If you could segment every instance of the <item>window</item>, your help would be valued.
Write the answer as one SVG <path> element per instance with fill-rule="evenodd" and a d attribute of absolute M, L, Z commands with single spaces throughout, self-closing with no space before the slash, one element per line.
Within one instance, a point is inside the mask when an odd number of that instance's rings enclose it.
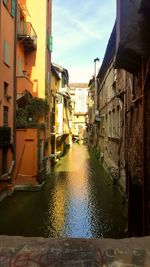
<path fill-rule="evenodd" d="M 7 96 L 8 94 L 8 83 L 6 82 L 4 82 L 4 96 Z"/>
<path fill-rule="evenodd" d="M 119 139 L 120 135 L 120 127 L 121 129 L 120 122 L 120 108 L 118 105 L 117 110 L 117 136 Z"/>
<path fill-rule="evenodd" d="M 15 10 L 16 0 L 12 0 L 11 3 L 11 14 L 14 18 L 15 16 Z"/>
<path fill-rule="evenodd" d="M 109 111 L 108 124 L 108 136 L 111 137 L 112 135 L 112 118 L 111 111 Z"/>
<path fill-rule="evenodd" d="M 112 137 L 116 137 L 116 114 L 115 109 L 113 109 L 112 114 Z"/>
<path fill-rule="evenodd" d="M 7 9 L 10 13 L 12 17 L 15 17 L 15 10 L 16 4 L 16 0 L 3 0 L 3 4 L 5 5 Z"/>
<path fill-rule="evenodd" d="M 22 74 L 22 61 L 20 57 L 18 57 L 18 75 L 21 76 L 22 76 L 23 72 Z"/>
<path fill-rule="evenodd" d="M 54 51 L 53 50 L 53 36 L 51 34 L 49 37 L 49 43 L 48 47 L 50 52 Z"/>
<path fill-rule="evenodd" d="M 4 106 L 3 113 L 3 124 L 4 126 L 8 126 L 8 112 L 9 110 L 7 106 Z"/>
<path fill-rule="evenodd" d="M 8 2 L 7 0 L 3 0 L 4 5 L 7 6 Z"/>
<path fill-rule="evenodd" d="M 9 66 L 9 62 L 10 64 L 9 60 L 10 48 L 10 47 L 8 42 L 6 41 L 4 41 L 4 63 Z"/>
<path fill-rule="evenodd" d="M 62 104 L 62 96 L 60 95 L 57 96 L 58 104 Z"/>

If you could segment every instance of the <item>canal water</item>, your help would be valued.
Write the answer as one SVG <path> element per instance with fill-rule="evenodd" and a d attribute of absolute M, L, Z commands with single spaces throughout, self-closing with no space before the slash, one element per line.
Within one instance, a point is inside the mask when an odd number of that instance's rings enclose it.
<path fill-rule="evenodd" d="M 88 151 L 87 147 L 76 143 L 60 160 L 54 168 L 44 188 L 39 192 L 17 192 L 11 197 L 6 198 L 3 202 L 0 203 L 0 234 L 31 236 L 56 237 L 77 237 L 92 238 L 96 237 L 115 238 L 121 238 L 125 236 L 124 231 L 126 226 L 126 222 L 123 213 L 123 204 L 120 194 L 116 188 L 113 188 L 112 184 L 106 173 L 94 155 L 94 153 Z"/>

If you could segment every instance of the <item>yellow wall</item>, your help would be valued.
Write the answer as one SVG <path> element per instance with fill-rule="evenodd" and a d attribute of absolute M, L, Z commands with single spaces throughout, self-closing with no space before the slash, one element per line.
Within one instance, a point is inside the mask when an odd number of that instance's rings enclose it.
<path fill-rule="evenodd" d="M 52 91 L 55 96 L 57 90 L 58 91 L 59 91 L 60 85 L 60 83 L 61 81 L 57 79 L 56 78 L 55 76 L 52 72 L 51 77 L 51 85 Z"/>
<path fill-rule="evenodd" d="M 32 69 L 31 78 L 32 80 L 37 79 L 38 81 L 38 96 L 42 98 L 45 98 L 45 90 L 46 70 L 46 12 L 46 0 L 38 1 L 28 0 L 27 0 L 26 4 L 30 15 L 30 16 L 29 15 L 27 19 L 32 24 L 35 31 L 38 37 L 37 42 L 37 49 L 36 53 L 35 66 L 34 65 Z M 30 18 L 31 15 L 32 20 L 30 21 Z"/>

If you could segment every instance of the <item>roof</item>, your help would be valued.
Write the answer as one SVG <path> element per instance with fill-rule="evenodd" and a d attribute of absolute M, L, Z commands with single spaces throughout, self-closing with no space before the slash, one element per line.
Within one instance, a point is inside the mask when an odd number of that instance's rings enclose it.
<path fill-rule="evenodd" d="M 112 31 L 111 35 L 108 42 L 106 50 L 103 61 L 97 76 L 99 78 L 99 82 L 101 83 L 105 75 L 110 64 L 110 63 L 115 55 L 116 43 L 116 22 L 115 24 Z M 91 82 L 92 84 L 92 80 L 90 80 Z"/>
<path fill-rule="evenodd" d="M 57 70 L 56 69 L 53 65 L 52 63 L 51 66 L 51 70 L 55 77 L 59 80 L 61 79 Z"/>
<path fill-rule="evenodd" d="M 64 74 L 66 78 L 66 79 L 69 83 L 69 77 L 68 70 L 61 66 L 57 64 L 53 63 L 51 63 L 53 70 L 54 68 L 56 72 L 59 73 L 59 72 Z"/>

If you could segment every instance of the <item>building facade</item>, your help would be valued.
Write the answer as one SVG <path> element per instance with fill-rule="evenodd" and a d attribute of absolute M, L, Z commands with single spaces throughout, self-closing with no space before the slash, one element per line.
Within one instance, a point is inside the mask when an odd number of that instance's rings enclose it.
<path fill-rule="evenodd" d="M 87 110 L 88 112 L 87 105 L 88 88 L 88 84 L 80 83 L 76 83 L 74 84 L 70 84 L 70 91 L 72 98 L 74 101 L 74 114 L 73 118 L 74 138 L 78 140 L 78 139 L 81 140 L 86 139 L 87 135 L 86 136 L 87 120 Z"/>
<path fill-rule="evenodd" d="M 1 130 L 0 160 L 1 164 L 0 171 L 1 178 L 6 180 L 11 176 L 13 181 L 19 183 L 20 179 L 24 179 L 27 183 L 28 179 L 41 182 L 44 178 L 46 174 L 50 172 L 51 139 L 50 128 L 51 104 L 51 84 L 50 80 L 51 66 L 52 39 L 51 28 L 51 21 L 52 5 L 51 0 L 47 0 L 43 1 L 37 5 L 35 1 L 29 0 L 22 0 L 14 1 L 7 0 L 0 2 L 0 53 L 1 59 L 0 72 L 3 74 L 0 77 L 0 82 L 3 89 L 1 97 L 2 104 L 0 108 L 1 118 L 0 124 Z M 15 164 L 14 173 L 11 172 Z M 6 141 L 4 136 L 8 136 Z"/>
<path fill-rule="evenodd" d="M 119 155 L 121 147 L 121 133 L 122 117 L 121 117 L 123 105 L 118 97 L 118 89 L 117 85 L 118 73 L 114 68 L 115 54 L 116 26 L 114 26 L 112 33 L 110 37 L 104 58 L 102 65 L 99 72 L 97 76 L 98 84 L 98 97 L 100 120 L 100 124 L 97 123 L 97 136 L 98 140 L 97 143 L 100 149 L 100 160 L 108 171 L 112 178 L 114 184 L 118 182 L 121 188 L 125 195 L 125 180 L 123 176 L 123 167 L 121 164 Z"/>
<path fill-rule="evenodd" d="M 72 144 L 72 109 L 70 92 L 69 85 L 69 75 L 67 70 L 61 66 L 60 66 L 56 64 L 52 63 L 51 69 L 52 71 L 52 80 L 51 78 L 52 86 L 52 116 L 51 120 L 52 130 L 52 156 L 54 159 L 54 161 L 63 154 L 65 153 L 66 148 Z"/>
<path fill-rule="evenodd" d="M 124 126 L 125 138 L 124 149 L 126 168 L 126 184 L 128 204 L 128 219 L 129 233 L 133 235 L 146 235 L 150 234 L 150 183 L 149 174 L 150 170 L 149 151 L 150 144 L 149 141 L 149 121 L 150 115 L 149 100 L 150 75 L 149 68 L 150 53 L 149 49 L 150 43 L 150 35 L 148 26 L 150 22 L 149 16 L 150 12 L 150 2 L 145 0 L 130 2 L 123 3 L 119 0 L 117 2 L 117 19 L 116 58 L 115 67 L 119 69 L 124 69 L 120 81 L 120 86 L 123 90 L 120 96 L 124 103 L 124 114 L 125 122 Z"/>
<path fill-rule="evenodd" d="M 15 153 L 15 141 L 16 137 L 15 130 L 15 100 L 16 96 L 15 92 L 16 88 L 15 71 L 16 62 L 15 53 L 16 50 L 15 43 L 16 27 L 15 29 L 16 19 L 16 8 L 15 1 L 7 1 L 1 0 L 0 3 L 0 89 L 1 87 L 0 94 L 0 180 L 10 180 L 12 177 L 13 170 L 16 158 Z"/>
<path fill-rule="evenodd" d="M 132 2 L 117 0 L 117 15 L 116 22 L 109 40 L 105 55 L 97 77 L 97 89 L 96 91 L 94 79 L 89 82 L 90 88 L 90 112 L 93 108 L 94 104 L 94 95 L 97 91 L 99 124 L 94 124 L 94 116 L 92 112 L 89 121 L 90 135 L 89 144 L 99 148 L 99 156 L 100 160 L 108 171 L 113 180 L 113 185 L 118 185 L 125 198 L 125 202 L 127 205 L 128 229 L 129 235 L 133 235 L 138 236 L 150 234 L 150 214 L 150 184 L 149 173 L 150 169 L 149 158 L 149 117 L 149 91 L 150 81 L 149 62 L 150 54 L 149 50 L 150 42 L 150 36 L 148 27 L 149 23 L 150 5 L 148 1 L 144 0 Z"/>

